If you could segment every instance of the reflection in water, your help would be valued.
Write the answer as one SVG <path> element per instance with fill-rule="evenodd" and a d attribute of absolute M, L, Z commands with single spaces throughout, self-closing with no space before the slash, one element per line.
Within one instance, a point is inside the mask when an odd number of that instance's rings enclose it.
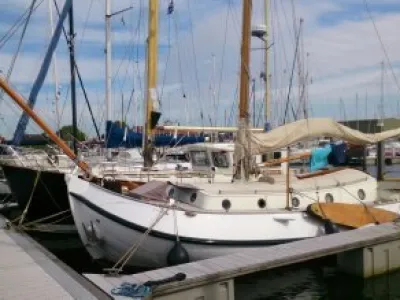
<path fill-rule="evenodd" d="M 389 300 L 400 299 L 400 272 L 395 272 L 391 274 L 365 280 L 352 276 L 337 272 L 334 267 L 328 266 L 320 261 L 310 263 L 297 265 L 246 276 L 235 280 L 235 299 L 244 300 L 279 300 L 283 299 L 288 300 L 294 299 L 329 300 L 376 300 L 381 299 Z"/>

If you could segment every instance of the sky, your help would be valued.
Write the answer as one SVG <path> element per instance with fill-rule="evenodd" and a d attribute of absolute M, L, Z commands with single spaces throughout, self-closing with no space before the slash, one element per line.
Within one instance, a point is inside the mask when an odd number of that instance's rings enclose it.
<path fill-rule="evenodd" d="M 265 70 L 264 58 L 265 46 L 268 45 L 268 77 L 270 84 L 270 121 L 274 127 L 295 118 L 314 117 L 330 117 L 337 120 L 381 117 L 398 117 L 400 112 L 400 41 L 395 30 L 400 22 L 400 2 L 395 0 L 269 0 L 267 44 L 253 36 L 251 43 L 250 83 L 255 82 L 250 97 L 249 111 L 255 126 L 261 126 L 264 121 L 264 102 L 265 86 L 259 75 Z M 166 14 L 170 0 L 159 0 L 158 94 L 162 116 L 161 122 L 171 122 L 175 124 L 235 126 L 237 122 L 241 33 L 242 0 L 174 0 L 174 13 Z M 148 0 L 111 0 L 113 13 L 131 7 L 131 9 L 112 17 L 112 113 L 114 120 L 125 119 L 130 126 L 142 124 L 145 81 L 145 45 L 147 34 Z M 76 59 L 99 130 L 104 132 L 105 84 L 105 0 L 74 0 L 74 15 Z M 50 40 L 50 7 L 55 23 L 58 17 L 53 0 L 36 0 L 37 7 L 31 17 L 10 77 L 10 82 L 26 99 L 38 73 Z M 56 50 L 56 71 L 51 67 L 39 95 L 35 109 L 52 128 L 56 128 L 55 99 L 55 77 L 59 80 L 60 96 L 59 102 L 61 125 L 71 124 L 69 53 L 65 40 L 62 35 Z M 18 26 L 11 37 L 9 31 L 31 4 L 31 0 L 0 0 L 3 8 L 0 12 L 0 71 L 7 74 L 15 56 L 24 24 Z M 11 137 L 21 112 L 5 94 L 0 96 L 0 135 Z M 78 126 L 91 136 L 95 133 L 81 88 L 77 84 Z M 265 24 L 263 0 L 253 0 L 252 25 Z M 30 121 L 27 133 L 41 133 L 40 129 Z M 57 0 L 58 6 L 62 7 L 65 0 Z M 68 30 L 68 21 L 64 25 Z"/>

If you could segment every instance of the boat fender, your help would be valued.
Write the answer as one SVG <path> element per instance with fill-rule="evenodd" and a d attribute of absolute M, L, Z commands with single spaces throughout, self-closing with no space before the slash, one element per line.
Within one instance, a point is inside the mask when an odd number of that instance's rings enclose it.
<path fill-rule="evenodd" d="M 169 266 L 177 265 L 179 264 L 188 263 L 189 261 L 189 255 L 187 251 L 183 246 L 180 241 L 175 241 L 174 245 L 168 253 L 167 258 L 167 262 Z"/>
<path fill-rule="evenodd" d="M 339 230 L 336 224 L 335 224 L 331 221 L 329 219 L 325 219 L 324 222 L 324 230 L 326 235 L 331 234 L 338 233 L 339 231 Z"/>

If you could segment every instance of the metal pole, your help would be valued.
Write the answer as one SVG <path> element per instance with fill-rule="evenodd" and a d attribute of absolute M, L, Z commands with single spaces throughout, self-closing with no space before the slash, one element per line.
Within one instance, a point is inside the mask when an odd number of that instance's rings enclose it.
<path fill-rule="evenodd" d="M 265 42 L 266 49 L 264 55 L 264 61 L 265 67 L 264 65 L 265 81 L 265 100 L 264 111 L 265 125 L 266 127 L 269 122 L 270 124 L 270 83 L 269 72 L 268 53 L 269 31 L 269 0 L 264 0 L 264 22 L 266 27 Z"/>
<path fill-rule="evenodd" d="M 74 27 L 73 6 L 73 1 L 71 1 L 71 6 L 69 12 L 69 42 L 70 52 L 69 50 L 70 58 L 70 71 L 71 79 L 70 77 L 71 87 L 72 114 L 73 140 L 72 140 L 74 152 L 76 156 L 78 152 L 77 145 L 77 117 L 76 98 L 76 94 L 75 71 L 75 65 L 74 42 L 75 35 L 74 31 Z"/>
<path fill-rule="evenodd" d="M 56 129 L 59 134 L 60 130 L 60 122 L 59 103 L 59 98 L 60 94 L 59 89 L 59 82 L 58 78 L 57 67 L 56 53 L 54 50 L 53 57 L 53 76 L 55 88 L 55 105 L 56 125 Z M 50 40 L 53 35 L 54 33 L 53 15 L 52 4 L 52 0 L 48 0 L 49 17 L 50 27 Z"/>
<path fill-rule="evenodd" d="M 106 0 L 105 27 L 105 41 L 106 67 L 105 65 L 106 71 L 106 94 L 105 96 L 106 122 L 112 122 L 112 117 L 111 96 L 112 98 L 111 89 L 111 81 L 112 77 L 111 64 L 111 0 Z M 107 159 L 111 159 L 111 149 L 107 147 L 106 155 Z M 105 136 L 105 141 L 107 146 L 108 136 Z"/>

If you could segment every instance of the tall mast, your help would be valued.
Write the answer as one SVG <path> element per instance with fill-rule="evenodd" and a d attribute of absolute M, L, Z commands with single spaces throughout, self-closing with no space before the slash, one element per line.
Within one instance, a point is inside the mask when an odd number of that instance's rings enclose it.
<path fill-rule="evenodd" d="M 268 59 L 269 29 L 269 0 L 264 0 L 264 20 L 266 31 L 265 38 L 264 36 L 266 51 L 265 49 L 264 56 L 264 71 L 265 75 L 264 79 L 265 85 L 265 91 L 264 100 L 265 98 L 264 112 L 265 126 L 263 127 L 267 130 L 270 123 L 270 89 L 269 66 Z"/>
<path fill-rule="evenodd" d="M 249 95 L 250 63 L 250 49 L 251 27 L 251 22 L 252 0 L 243 0 L 242 30 L 241 54 L 240 83 L 240 90 L 239 113 L 239 124 L 238 141 L 240 145 L 244 146 L 247 142 L 247 135 L 249 124 L 248 101 Z M 244 172 L 244 176 L 246 180 L 249 178 L 249 163 L 250 161 L 245 152 L 245 158 L 241 160 L 241 171 Z"/>
<path fill-rule="evenodd" d="M 106 45 L 105 49 L 106 59 L 106 94 L 105 96 L 106 122 L 112 121 L 111 95 L 111 4 L 110 0 L 106 0 L 105 24 L 106 28 L 105 29 L 105 41 Z M 107 147 L 107 159 L 111 159 L 111 149 Z M 107 142 L 107 136 L 105 136 L 105 142 Z"/>
<path fill-rule="evenodd" d="M 56 54 L 54 51 L 53 56 L 53 77 L 55 88 L 55 100 L 54 98 L 55 104 L 56 125 L 56 128 L 57 132 L 60 132 L 60 121 L 59 102 L 59 98 L 60 94 L 59 87 L 59 82 L 58 78 L 57 65 Z M 50 38 L 54 35 L 53 17 L 52 0 L 48 0 L 49 17 L 50 29 Z"/>
<path fill-rule="evenodd" d="M 153 109 L 157 103 L 157 58 L 158 36 L 158 20 L 159 4 L 158 0 L 149 0 L 149 23 L 147 45 L 147 66 L 146 95 L 145 93 L 146 101 L 146 111 L 144 123 L 143 151 L 144 161 L 144 166 L 149 168 L 152 164 L 152 113 Z"/>
<path fill-rule="evenodd" d="M 74 42 L 75 35 L 74 31 L 74 27 L 73 6 L 73 2 L 72 0 L 69 12 L 69 45 L 70 49 L 69 50 L 70 58 L 71 88 L 72 113 L 72 123 L 73 135 L 72 139 L 73 145 L 73 149 L 76 156 L 78 152 L 77 145 L 77 120 L 76 99 L 76 95 L 75 72 L 75 65 Z"/>

